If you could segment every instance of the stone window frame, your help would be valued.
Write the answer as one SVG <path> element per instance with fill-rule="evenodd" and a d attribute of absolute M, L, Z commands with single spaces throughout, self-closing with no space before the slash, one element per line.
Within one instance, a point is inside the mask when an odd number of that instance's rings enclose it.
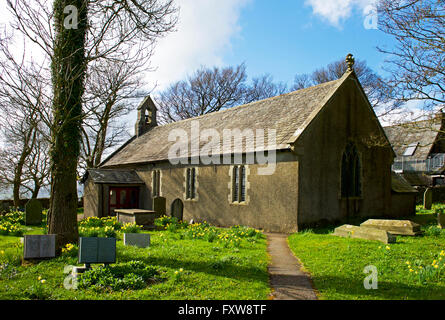
<path fill-rule="evenodd" d="M 195 202 L 199 200 L 199 191 L 198 193 L 199 187 L 199 178 L 198 180 L 199 174 L 199 168 L 197 167 L 187 167 L 185 168 L 184 169 L 184 181 L 183 185 L 184 189 L 183 197 L 184 201 Z M 194 184 L 194 196 L 193 198 L 189 198 L 187 192 L 188 194 L 188 171 L 190 170 L 194 170 L 195 175 Z"/>
<path fill-rule="evenodd" d="M 156 169 L 152 171 L 152 197 L 161 197 L 162 195 L 162 171 L 157 169 Z"/>
<path fill-rule="evenodd" d="M 233 165 L 229 167 L 229 172 L 230 182 L 228 183 L 229 193 L 228 200 L 231 205 L 248 205 L 250 201 L 249 191 L 250 187 L 250 183 L 248 178 L 250 174 L 250 168 L 248 165 L 244 164 L 240 164 L 238 165 Z M 237 200 L 234 200 L 235 182 L 234 171 L 237 166 L 240 170 L 243 166 L 245 170 L 244 189 L 244 201 L 240 201 L 242 192 L 242 189 L 238 187 L 238 195 Z"/>

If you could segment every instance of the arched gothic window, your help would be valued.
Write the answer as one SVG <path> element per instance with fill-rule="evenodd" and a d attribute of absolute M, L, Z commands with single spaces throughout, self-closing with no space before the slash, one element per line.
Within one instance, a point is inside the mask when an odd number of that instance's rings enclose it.
<path fill-rule="evenodd" d="M 361 197 L 361 167 L 360 158 L 356 146 L 352 143 L 348 143 L 342 157 L 341 174 L 341 194 L 342 198 Z"/>

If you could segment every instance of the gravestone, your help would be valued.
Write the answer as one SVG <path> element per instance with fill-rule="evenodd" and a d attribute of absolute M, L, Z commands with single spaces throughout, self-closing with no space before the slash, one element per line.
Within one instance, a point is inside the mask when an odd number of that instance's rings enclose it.
<path fill-rule="evenodd" d="M 370 219 L 359 225 L 362 227 L 373 228 L 387 231 L 393 234 L 398 235 L 415 236 L 421 234 L 420 225 L 409 220 L 394 220 L 374 219 Z"/>
<path fill-rule="evenodd" d="M 332 235 L 337 236 L 348 238 L 356 238 L 368 240 L 373 240 L 380 241 L 386 244 L 391 243 L 396 243 L 396 236 L 386 231 L 372 228 L 362 227 L 350 225 L 344 225 L 335 229 Z"/>
<path fill-rule="evenodd" d="M 6 213 L 10 211 L 10 205 L 6 202 L 1 202 L 0 207 L 0 212 L 2 212 Z"/>
<path fill-rule="evenodd" d="M 153 207 L 152 205 L 153 211 L 154 211 L 160 216 L 166 215 L 166 198 L 164 197 L 154 197 L 153 200 Z"/>
<path fill-rule="evenodd" d="M 441 229 L 445 229 L 445 213 L 443 209 L 439 211 L 438 211 L 437 215 L 438 221 L 438 225 Z"/>
<path fill-rule="evenodd" d="M 26 203 L 25 208 L 25 224 L 28 225 L 40 225 L 42 222 L 42 213 L 43 209 L 42 205 L 40 201 L 36 199 L 31 199 Z"/>
<path fill-rule="evenodd" d="M 150 236 L 149 234 L 141 233 L 124 233 L 124 245 L 127 246 L 136 246 L 141 248 L 145 248 L 150 246 Z"/>
<path fill-rule="evenodd" d="M 432 206 L 433 198 L 433 192 L 431 188 L 427 188 L 424 194 L 424 200 L 423 205 L 424 203 L 424 209 L 429 210 L 431 210 Z"/>
<path fill-rule="evenodd" d="M 24 259 L 41 259 L 54 258 L 56 255 L 55 245 L 56 241 L 56 235 L 25 235 L 23 240 L 24 244 Z"/>
<path fill-rule="evenodd" d="M 108 264 L 116 262 L 116 239 L 114 238 L 85 237 L 80 237 L 79 240 L 79 258 L 78 256 L 79 263 L 83 263 L 88 266 L 91 264 L 100 263 Z"/>

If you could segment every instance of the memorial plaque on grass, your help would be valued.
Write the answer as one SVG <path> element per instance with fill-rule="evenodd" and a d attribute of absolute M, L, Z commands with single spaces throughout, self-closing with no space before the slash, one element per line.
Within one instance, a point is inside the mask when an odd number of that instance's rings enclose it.
<path fill-rule="evenodd" d="M 116 262 L 116 238 L 84 237 L 81 237 L 79 243 L 79 263 L 90 264 L 99 263 L 103 263 L 107 264 Z"/>
<path fill-rule="evenodd" d="M 141 248 L 145 248 L 150 246 L 150 236 L 149 234 L 141 233 L 125 233 L 124 236 L 124 245 L 129 246 L 136 246 Z"/>
<path fill-rule="evenodd" d="M 43 209 L 42 205 L 40 201 L 36 199 L 31 199 L 26 203 L 25 208 L 25 224 L 28 225 L 40 225 L 42 222 L 42 213 Z"/>
<path fill-rule="evenodd" d="M 56 235 L 24 235 L 24 259 L 39 259 L 54 258 L 56 255 L 55 249 Z"/>

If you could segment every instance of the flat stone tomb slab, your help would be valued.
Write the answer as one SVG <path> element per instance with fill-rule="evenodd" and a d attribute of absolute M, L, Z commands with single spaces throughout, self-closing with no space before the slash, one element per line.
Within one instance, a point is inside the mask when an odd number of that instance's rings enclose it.
<path fill-rule="evenodd" d="M 145 248 L 150 246 L 150 236 L 149 234 L 141 233 L 125 233 L 124 236 L 124 245 L 129 246 L 136 246 L 141 248 Z"/>
<path fill-rule="evenodd" d="M 415 236 L 421 234 L 420 225 L 409 220 L 395 220 L 373 219 L 369 219 L 361 224 L 360 226 L 363 227 L 373 228 L 387 231 L 393 234 L 398 235 Z"/>
<path fill-rule="evenodd" d="M 122 223 L 135 223 L 138 225 L 142 225 L 144 229 L 148 230 L 154 228 L 154 220 L 160 217 L 161 215 L 152 210 L 136 209 L 117 209 L 115 211 L 117 216 L 117 220 Z"/>
<path fill-rule="evenodd" d="M 396 243 L 396 236 L 386 231 L 373 228 L 355 226 L 351 225 L 344 225 L 335 229 L 332 235 L 337 236 L 349 238 L 358 238 L 368 240 L 373 240 L 380 241 L 386 244 L 391 243 Z"/>
<path fill-rule="evenodd" d="M 114 238 L 85 237 L 80 237 L 79 246 L 79 263 L 89 264 L 100 263 L 116 263 L 116 239 Z"/>
<path fill-rule="evenodd" d="M 24 235 L 24 259 L 40 259 L 55 258 L 56 254 L 55 249 L 56 235 Z"/>

